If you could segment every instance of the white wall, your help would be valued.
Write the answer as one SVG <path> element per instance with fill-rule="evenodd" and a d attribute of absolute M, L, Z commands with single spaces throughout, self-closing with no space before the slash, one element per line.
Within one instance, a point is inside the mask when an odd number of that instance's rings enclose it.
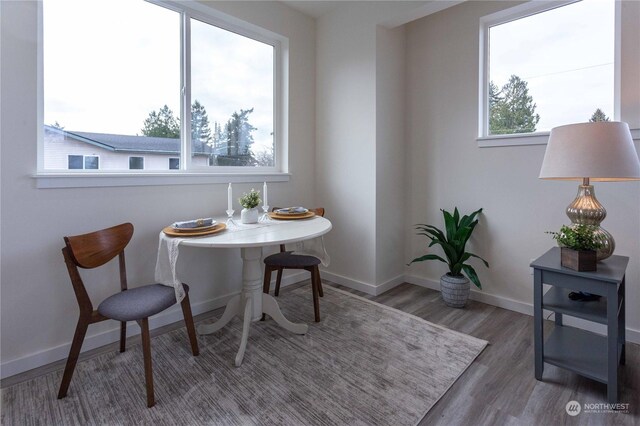
<path fill-rule="evenodd" d="M 318 202 L 325 207 L 333 225 L 332 235 L 325 239 L 332 261 L 329 272 L 367 283 L 375 283 L 375 214 L 376 210 L 375 193 L 376 172 L 375 165 L 376 124 L 375 39 L 375 23 L 362 20 L 363 9 L 354 3 L 347 3 L 317 21 L 317 110 L 316 114 L 317 130 L 316 163 L 317 173 L 316 190 Z"/>
<path fill-rule="evenodd" d="M 57 189 L 36 189 L 33 176 L 36 167 L 36 1 L 13 2 L 1 1 L 0 6 L 1 24 L 1 155 L 1 277 L 0 289 L 2 377 L 66 357 L 77 319 L 78 309 L 60 251 L 64 235 L 74 235 L 128 221 L 135 225 L 135 234 L 126 256 L 130 285 L 153 282 L 154 269 L 159 230 L 173 221 L 209 215 L 223 215 L 226 207 L 226 184 Z M 269 197 L 272 204 L 315 204 L 314 184 L 315 100 L 315 21 L 277 2 L 216 2 L 212 7 L 288 37 L 290 53 L 289 68 L 289 132 L 290 182 L 270 184 Z M 232 250 L 198 250 L 186 248 L 181 250 L 178 270 L 184 281 L 190 284 L 194 314 L 222 305 L 225 295 L 240 290 L 241 264 L 239 252 Z M 105 271 L 85 274 L 91 284 L 88 289 L 97 303 L 118 285 L 107 281 L 117 275 L 114 264 Z M 115 339 L 117 323 L 111 321 L 91 326 L 84 348 L 88 349 Z M 234 185 L 236 194 L 257 186 L 257 184 Z M 166 321 L 180 319 L 179 309 L 174 309 Z"/>
<path fill-rule="evenodd" d="M 342 284 L 375 294 L 401 282 L 405 257 L 403 247 L 404 216 L 397 209 L 402 210 L 404 195 L 404 38 L 404 28 L 390 29 L 379 26 L 424 6 L 424 2 L 346 2 L 338 4 L 317 21 L 317 134 L 316 157 L 317 177 L 316 189 L 318 201 L 326 207 L 334 226 L 334 232 L 325 239 L 333 261 L 327 272 L 328 277 Z"/>
<path fill-rule="evenodd" d="M 408 119 L 407 136 L 407 192 L 408 223 L 443 224 L 439 208 L 452 209 L 457 206 L 467 213 L 480 207 L 485 209 L 470 249 L 487 259 L 491 266 L 488 270 L 475 261 L 484 288 L 482 297 L 512 307 L 532 305 L 532 279 L 528 264 L 555 244 L 545 232 L 557 229 L 568 220 L 564 212 L 566 206 L 575 196 L 579 182 L 542 181 L 537 178 L 545 149 L 544 145 L 494 148 L 478 148 L 476 141 L 478 116 L 478 72 L 479 18 L 507 7 L 514 3 L 477 1 L 464 3 L 407 25 L 407 82 L 406 86 Z M 640 303 L 640 237 L 640 182 L 635 182 L 595 183 L 596 194 L 609 213 L 602 225 L 613 234 L 617 243 L 616 254 L 629 256 L 631 260 L 627 272 L 627 327 L 637 330 L 632 336 L 637 342 L 640 337 L 640 313 L 636 308 Z M 640 3 L 625 2 L 623 53 L 622 87 L 626 104 L 623 116 L 637 127 L 640 122 L 640 95 L 637 82 L 640 63 L 636 53 L 635 60 L 629 60 L 640 45 Z M 407 268 L 408 280 L 415 282 L 436 282 L 445 271 L 445 266 L 436 262 L 423 262 Z M 427 247 L 426 238 L 415 236 L 410 228 L 407 232 L 407 252 L 411 258 L 423 254 Z"/>
<path fill-rule="evenodd" d="M 381 290 L 401 280 L 406 262 L 404 247 L 405 230 L 406 226 L 404 218 L 405 155 L 405 30 L 403 26 L 393 29 L 378 26 L 376 32 L 376 193 L 376 286 L 382 286 Z"/>

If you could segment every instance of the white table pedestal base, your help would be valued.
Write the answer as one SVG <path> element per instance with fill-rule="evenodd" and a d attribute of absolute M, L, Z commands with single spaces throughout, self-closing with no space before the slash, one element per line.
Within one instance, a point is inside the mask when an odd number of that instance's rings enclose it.
<path fill-rule="evenodd" d="M 275 298 L 262 292 L 262 267 L 261 263 L 262 253 L 262 247 L 249 247 L 240 249 L 243 261 L 243 286 L 241 294 L 237 295 L 230 299 L 221 318 L 213 324 L 202 325 L 198 327 L 199 334 L 211 334 L 221 329 L 236 316 L 241 316 L 244 320 L 243 329 L 240 347 L 234 364 L 239 367 L 243 359 L 249 333 L 250 323 L 261 319 L 263 313 L 268 315 L 281 327 L 296 334 L 306 334 L 309 325 L 292 323 L 284 317 Z"/>

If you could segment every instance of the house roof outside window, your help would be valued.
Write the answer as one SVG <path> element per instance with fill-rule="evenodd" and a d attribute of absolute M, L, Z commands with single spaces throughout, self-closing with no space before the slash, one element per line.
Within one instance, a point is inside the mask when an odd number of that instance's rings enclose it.
<path fill-rule="evenodd" d="M 67 138 L 72 139 L 115 152 L 127 153 L 180 155 L 180 146 L 181 142 L 179 138 L 170 138 L 152 137 L 133 135 L 125 135 L 72 131 L 60 129 L 52 126 L 45 125 L 45 130 L 53 133 L 57 133 Z M 200 156 L 209 156 L 214 151 L 209 145 L 192 148 L 192 154 Z"/>

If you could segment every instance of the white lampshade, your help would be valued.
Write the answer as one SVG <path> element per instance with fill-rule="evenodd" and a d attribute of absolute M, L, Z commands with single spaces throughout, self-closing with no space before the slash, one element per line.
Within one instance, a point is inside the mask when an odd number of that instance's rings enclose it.
<path fill-rule="evenodd" d="M 552 129 L 550 135 L 539 177 L 543 179 L 572 180 L 581 180 L 588 177 L 592 181 L 607 181 L 640 180 L 640 162 L 631 135 L 628 124 L 623 122 L 589 122 L 560 126 Z"/>

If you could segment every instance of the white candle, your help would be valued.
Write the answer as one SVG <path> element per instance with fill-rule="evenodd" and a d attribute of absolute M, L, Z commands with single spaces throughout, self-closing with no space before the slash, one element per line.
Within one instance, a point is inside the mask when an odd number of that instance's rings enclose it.
<path fill-rule="evenodd" d="M 266 180 L 263 185 L 263 204 L 264 206 L 268 206 L 269 205 L 267 199 L 268 201 L 267 185 Z"/>
<path fill-rule="evenodd" d="M 233 195 L 232 194 L 232 184 L 230 183 L 229 182 L 227 194 L 228 201 L 228 205 L 227 210 L 232 210 L 233 203 L 232 202 Z"/>

